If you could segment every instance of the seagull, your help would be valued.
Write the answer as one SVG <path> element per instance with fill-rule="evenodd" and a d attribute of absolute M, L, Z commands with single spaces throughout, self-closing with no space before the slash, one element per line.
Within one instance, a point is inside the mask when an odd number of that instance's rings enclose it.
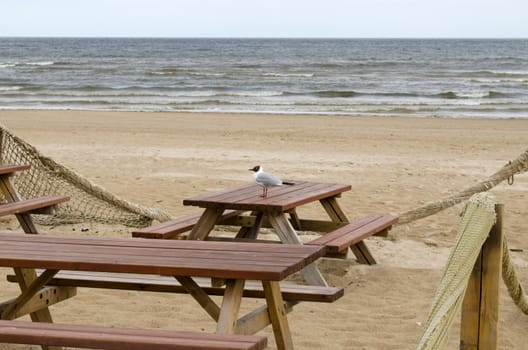
<path fill-rule="evenodd" d="M 253 176 L 257 184 L 263 187 L 263 192 L 261 197 L 267 198 L 268 187 L 287 185 L 294 185 L 294 183 L 290 182 L 283 181 L 271 174 L 263 171 L 263 166 L 258 165 L 248 170 L 253 172 Z"/>

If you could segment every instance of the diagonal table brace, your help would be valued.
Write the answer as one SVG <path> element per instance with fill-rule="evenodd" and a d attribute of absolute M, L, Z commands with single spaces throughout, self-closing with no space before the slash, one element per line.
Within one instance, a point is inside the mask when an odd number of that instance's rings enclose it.
<path fill-rule="evenodd" d="M 187 291 L 202 307 L 217 323 L 220 315 L 220 308 L 204 290 L 190 277 L 180 276 L 175 276 L 176 279 Z"/>
<path fill-rule="evenodd" d="M 60 271 L 58 270 L 46 270 L 36 279 L 24 290 L 22 292 L 9 307 L 7 307 L 1 316 L 1 320 L 2 319 L 8 320 L 13 318 L 17 311 L 21 308 L 37 293 Z"/>

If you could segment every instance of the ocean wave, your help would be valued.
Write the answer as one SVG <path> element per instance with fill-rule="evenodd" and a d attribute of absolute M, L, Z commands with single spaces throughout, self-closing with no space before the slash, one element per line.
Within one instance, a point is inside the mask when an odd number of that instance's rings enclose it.
<path fill-rule="evenodd" d="M 13 91 L 18 91 L 23 89 L 23 86 L 0 86 L 0 92 Z"/>
<path fill-rule="evenodd" d="M 473 77 L 477 78 L 482 77 L 509 78 L 513 78 L 517 77 L 519 78 L 528 77 L 528 71 L 520 70 L 477 70 L 479 71 L 474 71 L 456 72 L 462 77 Z"/>
<path fill-rule="evenodd" d="M 491 99 L 496 98 L 505 98 L 510 97 L 510 94 L 500 92 L 496 91 L 491 91 L 471 93 L 456 93 L 452 91 L 445 92 L 439 93 L 433 96 L 439 97 L 445 99 L 474 99 L 487 98 Z"/>
<path fill-rule="evenodd" d="M 315 75 L 315 73 L 262 73 L 261 76 L 268 77 L 304 77 L 308 78 L 316 76 Z"/>
<path fill-rule="evenodd" d="M 355 91 L 332 90 L 331 90 L 326 90 L 322 91 L 317 91 L 312 93 L 312 95 L 319 97 L 330 98 L 346 98 L 355 97 L 359 95 L 359 93 Z"/>
<path fill-rule="evenodd" d="M 23 63 L 23 65 L 34 66 L 46 66 L 53 65 L 56 63 L 53 61 L 40 61 L 38 62 L 27 62 Z"/>
<path fill-rule="evenodd" d="M 236 64 L 232 67 L 244 69 L 258 69 L 262 68 L 262 65 L 256 64 Z"/>
<path fill-rule="evenodd" d="M 50 66 L 56 64 L 56 62 L 52 61 L 36 61 L 34 62 L 9 62 L 4 64 L 8 66 L 10 67 L 23 66 Z"/>
<path fill-rule="evenodd" d="M 500 79 L 473 79 L 470 81 L 474 83 L 485 84 L 507 84 L 514 83 L 527 84 L 528 82 L 528 78 L 504 78 Z"/>
<path fill-rule="evenodd" d="M 221 77 L 229 75 L 226 73 L 220 73 L 202 72 L 189 72 L 186 74 L 193 76 L 197 76 L 214 77 Z"/>
<path fill-rule="evenodd" d="M 284 92 L 276 91 L 256 91 L 254 92 L 240 92 L 220 93 L 215 95 L 218 96 L 222 96 L 249 97 L 271 97 L 282 96 Z"/>

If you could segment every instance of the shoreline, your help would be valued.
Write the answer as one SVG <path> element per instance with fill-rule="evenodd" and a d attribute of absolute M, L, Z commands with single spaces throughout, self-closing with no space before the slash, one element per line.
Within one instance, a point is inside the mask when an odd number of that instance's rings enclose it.
<path fill-rule="evenodd" d="M 483 180 L 526 150 L 527 119 L 464 119 L 385 117 L 361 117 L 345 118 L 337 116 L 202 113 L 27 110 L 0 110 L 0 123 L 20 138 L 34 146 L 43 154 L 68 167 L 120 197 L 142 205 L 165 209 L 177 216 L 196 212 L 195 208 L 183 207 L 182 200 L 187 197 L 252 181 L 248 168 L 259 163 L 267 170 L 283 178 L 352 184 L 352 190 L 343 194 L 339 201 L 351 220 L 376 212 L 398 214 L 428 202 L 443 198 Z M 324 259 L 320 264 L 330 284 L 345 287 L 345 296 L 333 304 L 301 303 L 289 316 L 294 345 L 300 350 L 365 348 L 386 350 L 415 348 L 424 324 L 447 257 L 451 249 L 463 205 L 457 205 L 430 217 L 393 228 L 388 238 L 371 237 L 366 242 L 379 264 L 372 266 L 357 265 L 353 260 Z M 56 321 L 109 326 L 214 331 L 214 325 L 187 296 L 82 289 L 72 301 L 56 305 L 51 310 Z M 505 205 L 504 226 L 512 253 L 522 283 L 528 285 L 528 246 L 526 239 L 526 201 L 528 197 L 528 177 L 526 173 L 515 177 L 514 185 L 501 184 L 490 191 Z M 528 319 L 513 303 L 502 284 L 501 288 L 500 349 L 524 350 Z M 130 237 L 128 228 L 87 223 L 42 229 L 51 234 L 102 235 Z M 458 316 L 447 343 L 449 349 L 458 348 L 460 320 Z M 307 206 L 298 211 L 302 217 L 318 219 L 322 212 L 318 206 Z M 2 219 L 0 226 L 3 230 L 21 231 L 13 220 Z M 10 284 L 0 293 L 2 299 L 13 296 L 17 288 Z M 271 350 L 275 348 L 269 327 L 258 333 L 269 337 Z M 1 350 L 29 350 L 25 346 L 4 347 L 0 345 Z M 321 322 L 316 328 L 313 323 L 313 314 Z M 1 270 L 0 280 L 8 272 Z"/>
<path fill-rule="evenodd" d="M 423 119 L 444 119 L 449 120 L 453 119 L 458 120 L 462 119 L 475 120 L 523 120 L 528 119 L 528 114 L 524 117 L 496 117 L 464 116 L 445 116 L 435 115 L 427 116 L 410 114 L 406 115 L 400 114 L 396 115 L 378 114 L 339 113 L 303 112 L 276 112 L 272 111 L 268 112 L 258 111 L 253 112 L 249 111 L 213 111 L 191 110 L 178 110 L 174 111 L 166 110 L 137 110 L 115 109 L 98 109 L 48 108 L 0 108 L 0 112 L 54 112 L 94 112 L 107 113 L 111 112 L 120 113 L 151 113 L 155 114 L 159 113 L 178 114 L 196 114 L 231 115 L 258 115 L 267 116 L 271 115 L 280 116 L 301 116 L 336 117 L 367 118 L 400 118 Z"/>

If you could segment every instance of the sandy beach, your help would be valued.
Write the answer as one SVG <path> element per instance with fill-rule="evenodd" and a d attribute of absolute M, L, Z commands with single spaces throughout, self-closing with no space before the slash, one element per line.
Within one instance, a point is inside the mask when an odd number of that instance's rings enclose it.
<path fill-rule="evenodd" d="M 164 209 L 176 216 L 195 212 L 196 208 L 184 207 L 181 202 L 186 197 L 251 181 L 248 169 L 258 164 L 281 178 L 352 184 L 352 190 L 341 197 L 340 203 L 351 219 L 378 212 L 397 215 L 431 201 L 440 199 L 482 181 L 527 149 L 528 119 L 467 119 L 355 117 L 304 115 L 229 114 L 59 111 L 16 111 L 0 110 L 0 123 L 48 156 L 79 173 L 118 196 L 142 205 Z M 374 266 L 359 265 L 353 260 L 324 260 L 319 264 L 331 285 L 345 287 L 345 296 L 333 304 L 303 303 L 295 307 L 289 318 L 295 349 L 413 349 L 418 341 L 446 260 L 452 246 L 462 205 L 458 205 L 433 216 L 394 228 L 388 238 L 369 238 L 367 243 L 379 263 Z M 161 294 L 81 289 L 76 297 L 51 308 L 55 321 L 82 324 L 187 330 L 212 332 L 215 326 L 202 309 L 187 296 Z M 520 278 L 528 288 L 528 261 L 527 224 L 528 174 L 515 177 L 514 185 L 502 184 L 491 190 L 505 206 L 504 227 Z M 502 285 L 500 311 L 500 349 L 526 349 L 528 318 L 514 304 Z M 41 229 L 57 234 L 92 235 L 130 236 L 130 228 L 87 223 Z M 17 286 L 4 282 L 8 270 L 2 269 L 0 297 L 4 299 L 16 295 Z M 457 317 L 449 339 L 448 349 L 458 349 L 460 317 Z M 1 218 L 0 230 L 21 230 L 14 218 Z M 308 206 L 299 213 L 316 219 L 325 213 L 316 206 Z M 260 333 L 268 336 L 270 349 L 275 349 L 272 331 L 269 327 Z M 0 349 L 37 349 L 37 347 L 0 345 Z"/>

